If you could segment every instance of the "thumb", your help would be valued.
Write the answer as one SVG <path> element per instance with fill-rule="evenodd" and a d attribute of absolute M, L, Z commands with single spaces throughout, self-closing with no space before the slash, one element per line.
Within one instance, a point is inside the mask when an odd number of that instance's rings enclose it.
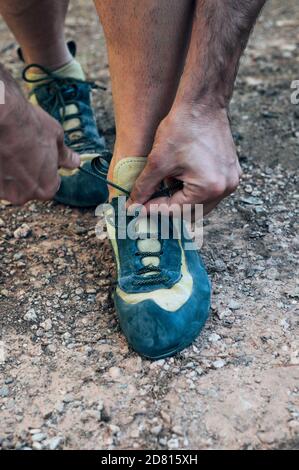
<path fill-rule="evenodd" d="M 160 164 L 159 156 L 151 154 L 148 158 L 146 165 L 142 172 L 137 179 L 131 192 L 131 194 L 127 204 L 127 206 L 138 203 L 139 204 L 143 204 L 148 201 L 158 188 L 160 184 L 167 175 L 165 172 L 165 168 Z"/>
<path fill-rule="evenodd" d="M 58 145 L 58 167 L 61 167 L 69 169 L 74 169 L 79 167 L 81 162 L 80 160 L 80 156 L 65 145 L 64 140 L 63 133 L 62 131 L 62 136 L 59 137 L 57 145 Z"/>

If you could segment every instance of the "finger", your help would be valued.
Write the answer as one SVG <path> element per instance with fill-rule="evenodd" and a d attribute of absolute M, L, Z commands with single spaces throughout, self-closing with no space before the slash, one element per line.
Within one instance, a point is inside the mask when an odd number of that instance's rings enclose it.
<path fill-rule="evenodd" d="M 153 156 L 149 156 L 146 165 L 144 169 L 137 179 L 131 192 L 131 194 L 127 204 L 127 207 L 133 203 L 143 204 L 151 198 L 151 197 L 159 187 L 160 184 L 167 175 L 168 177 L 166 170 L 160 164 L 158 158 Z"/>
<path fill-rule="evenodd" d="M 202 202 L 198 201 L 195 195 L 192 196 L 184 191 L 185 188 L 177 192 L 170 197 L 166 197 L 154 198 L 147 202 L 144 206 L 146 211 L 152 213 L 159 213 L 167 216 L 171 213 L 175 216 L 179 216 L 182 214 L 188 218 L 191 212 L 192 219 L 207 215 L 220 203 L 223 198 L 221 197 L 214 199 L 214 200 Z M 198 211 L 196 210 L 196 206 L 200 206 Z"/>
<path fill-rule="evenodd" d="M 145 208 L 148 212 L 155 213 L 159 213 L 165 215 L 173 214 L 175 216 L 180 216 L 185 206 L 185 210 L 193 207 L 196 201 L 190 197 L 188 198 L 185 193 L 183 188 L 182 190 L 178 191 L 169 197 L 161 197 L 152 199 L 145 204 Z"/>
<path fill-rule="evenodd" d="M 58 160 L 58 166 L 61 167 L 69 169 L 74 169 L 79 167 L 81 162 L 80 160 L 80 156 L 76 153 L 74 152 L 64 144 L 63 136 L 63 132 L 62 130 L 62 135 L 59 136 L 58 143 L 58 153 L 59 151 Z"/>

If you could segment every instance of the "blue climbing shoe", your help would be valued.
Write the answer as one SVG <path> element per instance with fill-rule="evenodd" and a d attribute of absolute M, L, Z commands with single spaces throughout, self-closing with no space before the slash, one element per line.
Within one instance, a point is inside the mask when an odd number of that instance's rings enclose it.
<path fill-rule="evenodd" d="M 55 197 L 56 201 L 67 205 L 79 207 L 88 207 L 95 206 L 106 201 L 108 197 L 108 191 L 105 178 L 100 182 L 91 176 L 93 169 L 94 159 L 97 158 L 96 163 L 98 169 L 103 176 L 107 176 L 111 155 L 106 150 L 105 140 L 102 134 L 98 129 L 91 103 L 91 93 L 93 88 L 100 88 L 92 82 L 86 81 L 85 76 L 80 64 L 74 58 L 71 62 L 54 72 L 38 64 L 33 64 L 26 66 L 23 72 L 23 78 L 29 88 L 29 98 L 31 103 L 40 106 L 54 118 L 61 123 L 64 129 L 66 145 L 81 155 L 81 169 L 86 171 L 60 169 L 61 185 Z M 76 46 L 74 42 L 70 42 L 68 46 L 74 57 L 76 53 Z M 19 48 L 19 56 L 22 60 L 22 52 Z"/>
<path fill-rule="evenodd" d="M 210 283 L 198 250 L 185 249 L 192 242 L 184 236 L 177 237 L 174 221 L 169 216 L 169 236 L 166 240 L 161 235 L 161 224 L 164 218 L 160 215 L 156 221 L 147 217 L 131 216 L 125 213 L 125 217 L 118 217 L 120 210 L 120 200 L 125 200 L 119 196 L 128 195 L 137 177 L 145 165 L 146 158 L 137 157 L 122 159 L 114 169 L 113 183 L 117 190 L 106 211 L 106 223 L 117 266 L 117 284 L 114 300 L 122 331 L 133 349 L 143 356 L 155 360 L 171 356 L 182 350 L 195 340 L 203 327 L 208 316 L 210 305 Z M 135 222 L 136 237 L 130 238 L 124 235 L 129 226 Z"/>

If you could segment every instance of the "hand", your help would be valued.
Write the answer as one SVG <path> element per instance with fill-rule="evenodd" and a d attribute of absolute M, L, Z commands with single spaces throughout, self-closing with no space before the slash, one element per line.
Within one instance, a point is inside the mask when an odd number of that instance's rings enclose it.
<path fill-rule="evenodd" d="M 32 199 L 45 200 L 52 199 L 59 188 L 60 180 L 57 168 L 62 167 L 72 169 L 80 166 L 80 157 L 65 146 L 63 129 L 57 122 L 39 107 L 35 107 L 28 103 L 15 86 L 12 93 L 8 94 L 8 103 L 0 106 L 0 151 L 0 199 L 5 199 L 15 204 L 20 205 Z"/>
<path fill-rule="evenodd" d="M 238 185 L 241 174 L 241 170 L 232 136 L 228 117 L 225 110 L 211 111 L 202 107 L 173 110 L 162 122 L 157 131 L 154 144 L 145 168 L 136 181 L 128 205 L 133 203 L 144 204 L 148 210 L 151 204 L 166 204 L 168 207 L 173 204 L 177 204 L 182 208 L 184 204 L 203 204 L 204 214 L 209 212 L 225 197 L 234 191 Z M 170 179 L 180 179 L 183 183 L 182 189 L 176 192 L 170 197 L 151 198 L 154 192 L 158 191 L 161 181 Z"/>

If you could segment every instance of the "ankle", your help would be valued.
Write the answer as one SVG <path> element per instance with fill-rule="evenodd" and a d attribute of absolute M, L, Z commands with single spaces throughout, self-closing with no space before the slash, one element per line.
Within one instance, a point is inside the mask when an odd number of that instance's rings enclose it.
<path fill-rule="evenodd" d="M 28 65 L 33 63 L 41 65 L 53 71 L 58 69 L 62 67 L 71 62 L 73 57 L 70 52 L 64 39 L 53 44 L 41 45 L 38 48 L 34 47 L 23 50 L 24 57 L 25 61 Z"/>

